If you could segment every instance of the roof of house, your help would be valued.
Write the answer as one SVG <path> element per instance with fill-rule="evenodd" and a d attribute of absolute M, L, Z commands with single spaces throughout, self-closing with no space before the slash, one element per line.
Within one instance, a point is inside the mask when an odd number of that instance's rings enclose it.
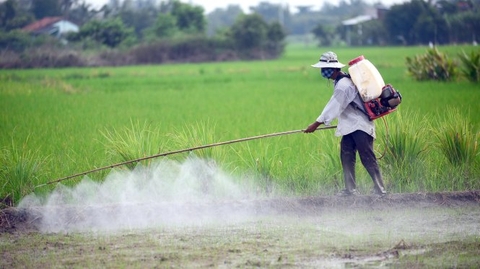
<path fill-rule="evenodd" d="M 342 21 L 342 24 L 345 25 L 354 25 L 367 21 L 374 19 L 374 17 L 369 15 L 362 15 L 346 20 Z"/>
<path fill-rule="evenodd" d="M 35 32 L 45 28 L 57 22 L 62 20 L 62 17 L 46 17 L 42 19 L 32 23 L 22 28 L 24 31 L 31 32 Z"/>

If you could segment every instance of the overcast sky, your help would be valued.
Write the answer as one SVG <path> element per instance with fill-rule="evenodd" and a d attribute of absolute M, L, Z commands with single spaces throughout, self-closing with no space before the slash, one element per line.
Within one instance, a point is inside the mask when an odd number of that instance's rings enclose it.
<path fill-rule="evenodd" d="M 240 5 L 245 12 L 249 11 L 248 7 L 258 5 L 262 0 L 181 0 L 181 2 L 197 5 L 203 6 L 207 14 L 216 8 L 224 8 L 231 4 Z M 311 5 L 314 9 L 318 9 L 323 6 L 324 0 L 292 0 L 288 1 L 284 0 L 264 0 L 262 1 L 267 2 L 274 4 L 281 4 L 290 6 L 290 12 L 297 12 L 295 6 L 302 5 Z M 382 3 L 386 6 L 390 6 L 397 3 L 402 3 L 411 0 L 363 0 L 367 3 L 375 3 L 380 1 Z M 86 0 L 86 2 L 91 3 L 93 7 L 100 7 L 105 4 L 109 2 L 109 0 Z M 338 5 L 339 0 L 332 0 L 328 2 L 334 5 Z"/>

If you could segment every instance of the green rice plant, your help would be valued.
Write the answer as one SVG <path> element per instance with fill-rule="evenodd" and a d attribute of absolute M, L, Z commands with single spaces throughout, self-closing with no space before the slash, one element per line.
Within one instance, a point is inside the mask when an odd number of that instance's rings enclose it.
<path fill-rule="evenodd" d="M 385 177 L 385 182 L 389 187 L 399 192 L 415 190 L 421 182 L 418 181 L 423 178 L 425 168 L 426 154 L 424 154 L 428 147 L 425 140 L 426 134 L 426 128 L 424 128 L 427 122 L 425 118 L 422 119 L 417 113 L 402 113 L 398 112 L 389 116 L 388 120 L 383 118 L 387 128 L 383 137 L 384 143 L 386 150 L 385 154 L 381 160 Z"/>
<path fill-rule="evenodd" d="M 474 165 L 450 166 L 446 164 L 439 161 L 437 165 L 437 170 L 439 170 L 435 178 L 431 180 L 432 182 L 430 187 L 431 191 L 436 191 L 440 192 L 447 191 L 457 191 L 478 190 L 480 187 L 480 183 L 478 179 L 480 178 L 480 173 L 479 166 L 480 162 Z M 435 169 L 433 167 L 431 171 Z"/>
<path fill-rule="evenodd" d="M 427 80 L 450 81 L 455 79 L 456 73 L 456 65 L 454 61 L 449 58 L 447 54 L 442 53 L 436 48 L 426 50 L 428 51 L 423 55 L 417 55 L 413 58 L 409 57 L 406 57 L 406 63 L 409 74 L 415 79 L 420 81 Z"/>
<path fill-rule="evenodd" d="M 105 146 L 112 157 L 118 159 L 123 162 L 134 160 L 156 154 L 160 152 L 164 149 L 167 142 L 165 140 L 160 134 L 159 130 L 157 128 L 153 128 L 147 123 L 140 124 L 137 120 L 137 122 L 130 121 L 130 126 L 120 130 L 113 128 L 104 130 L 101 133 L 106 140 Z M 133 170 L 138 163 L 130 163 L 126 165 L 128 169 Z M 147 164 L 152 160 L 143 161 Z"/>
<path fill-rule="evenodd" d="M 10 206 L 16 203 L 27 194 L 31 193 L 35 186 L 39 184 L 43 175 L 42 169 L 48 161 L 48 157 L 42 157 L 40 150 L 33 150 L 28 148 L 28 138 L 20 147 L 12 140 L 10 148 L 3 148 L 0 153 L 0 201 Z"/>
<path fill-rule="evenodd" d="M 242 144 L 239 149 L 234 149 L 235 153 L 236 153 L 241 164 L 243 164 L 246 170 L 254 173 L 254 177 L 257 179 L 256 184 L 259 188 L 259 194 L 271 194 L 279 191 L 277 184 L 275 182 L 280 170 L 282 170 L 283 163 L 281 159 L 281 150 L 277 150 L 272 144 L 266 141 L 255 142 Z M 254 144 L 253 148 L 251 144 Z"/>
<path fill-rule="evenodd" d="M 297 163 L 289 163 L 288 167 L 287 169 L 287 165 L 283 165 L 285 172 L 282 176 L 282 178 L 276 180 L 277 184 L 282 191 L 282 195 L 311 195 L 318 194 L 320 180 L 316 177 L 312 177 L 311 174 L 307 173 L 310 170 L 307 164 Z"/>
<path fill-rule="evenodd" d="M 437 146 L 451 165 L 455 166 L 472 166 L 479 155 L 478 143 L 479 133 L 475 131 L 473 126 L 467 117 L 463 116 L 457 109 L 451 109 L 448 113 L 444 113 L 445 117 L 443 119 L 439 119 L 439 128 L 434 130 L 435 135 L 438 141 Z"/>
<path fill-rule="evenodd" d="M 318 140 L 318 154 L 310 154 L 312 173 L 312 177 L 316 179 L 318 185 L 317 190 L 322 190 L 322 192 L 331 193 L 337 192 L 344 187 L 342 168 L 340 158 L 340 144 L 339 139 L 330 133 L 323 133 L 317 136 Z"/>
<path fill-rule="evenodd" d="M 440 153 L 439 159 L 436 163 L 439 168 L 438 176 L 435 180 L 440 184 L 435 188 L 441 191 L 462 190 L 476 189 L 480 186 L 478 179 L 480 176 L 480 163 L 478 143 L 480 134 L 470 120 L 468 115 L 461 114 L 459 110 L 446 108 L 450 111 L 443 118 L 439 118 L 437 124 L 439 127 L 434 130 L 436 141 L 436 147 Z"/>
<path fill-rule="evenodd" d="M 478 51 L 471 51 L 469 55 L 464 51 L 461 52 L 463 53 L 458 54 L 462 64 L 460 70 L 464 77 L 468 79 L 469 81 L 474 82 L 479 82 L 480 80 L 480 52 Z"/>

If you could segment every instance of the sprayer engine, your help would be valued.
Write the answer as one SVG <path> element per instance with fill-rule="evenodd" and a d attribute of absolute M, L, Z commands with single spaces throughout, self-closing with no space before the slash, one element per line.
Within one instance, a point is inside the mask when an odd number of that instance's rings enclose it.
<path fill-rule="evenodd" d="M 365 104 L 365 108 L 371 121 L 373 120 L 386 115 L 395 111 L 397 107 L 401 102 L 402 98 L 401 94 L 397 91 L 389 84 L 386 84 L 382 89 L 381 95 L 377 98 L 370 101 L 363 103 Z"/>

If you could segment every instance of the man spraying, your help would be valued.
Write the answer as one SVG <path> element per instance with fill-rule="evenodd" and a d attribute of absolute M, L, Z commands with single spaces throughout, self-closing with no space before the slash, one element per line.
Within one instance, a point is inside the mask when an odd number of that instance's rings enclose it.
<path fill-rule="evenodd" d="M 373 191 L 375 195 L 383 196 L 387 194 L 384 185 L 381 173 L 374 153 L 373 146 L 375 135 L 375 125 L 358 107 L 362 107 L 363 103 L 357 90 L 349 75 L 341 70 L 345 65 L 338 61 L 337 56 L 334 52 L 329 51 L 322 54 L 318 63 L 311 66 L 320 69 L 322 77 L 334 80 L 334 93 L 318 118 L 303 131 L 306 133 L 312 133 L 322 124 L 329 126 L 334 119 L 338 119 L 336 135 L 342 137 L 341 142 L 341 150 L 340 155 L 344 177 L 345 189 L 338 194 L 344 196 L 348 196 L 358 194 L 356 187 L 355 172 L 356 155 L 358 151 L 361 162 L 373 180 L 374 187 Z"/>

